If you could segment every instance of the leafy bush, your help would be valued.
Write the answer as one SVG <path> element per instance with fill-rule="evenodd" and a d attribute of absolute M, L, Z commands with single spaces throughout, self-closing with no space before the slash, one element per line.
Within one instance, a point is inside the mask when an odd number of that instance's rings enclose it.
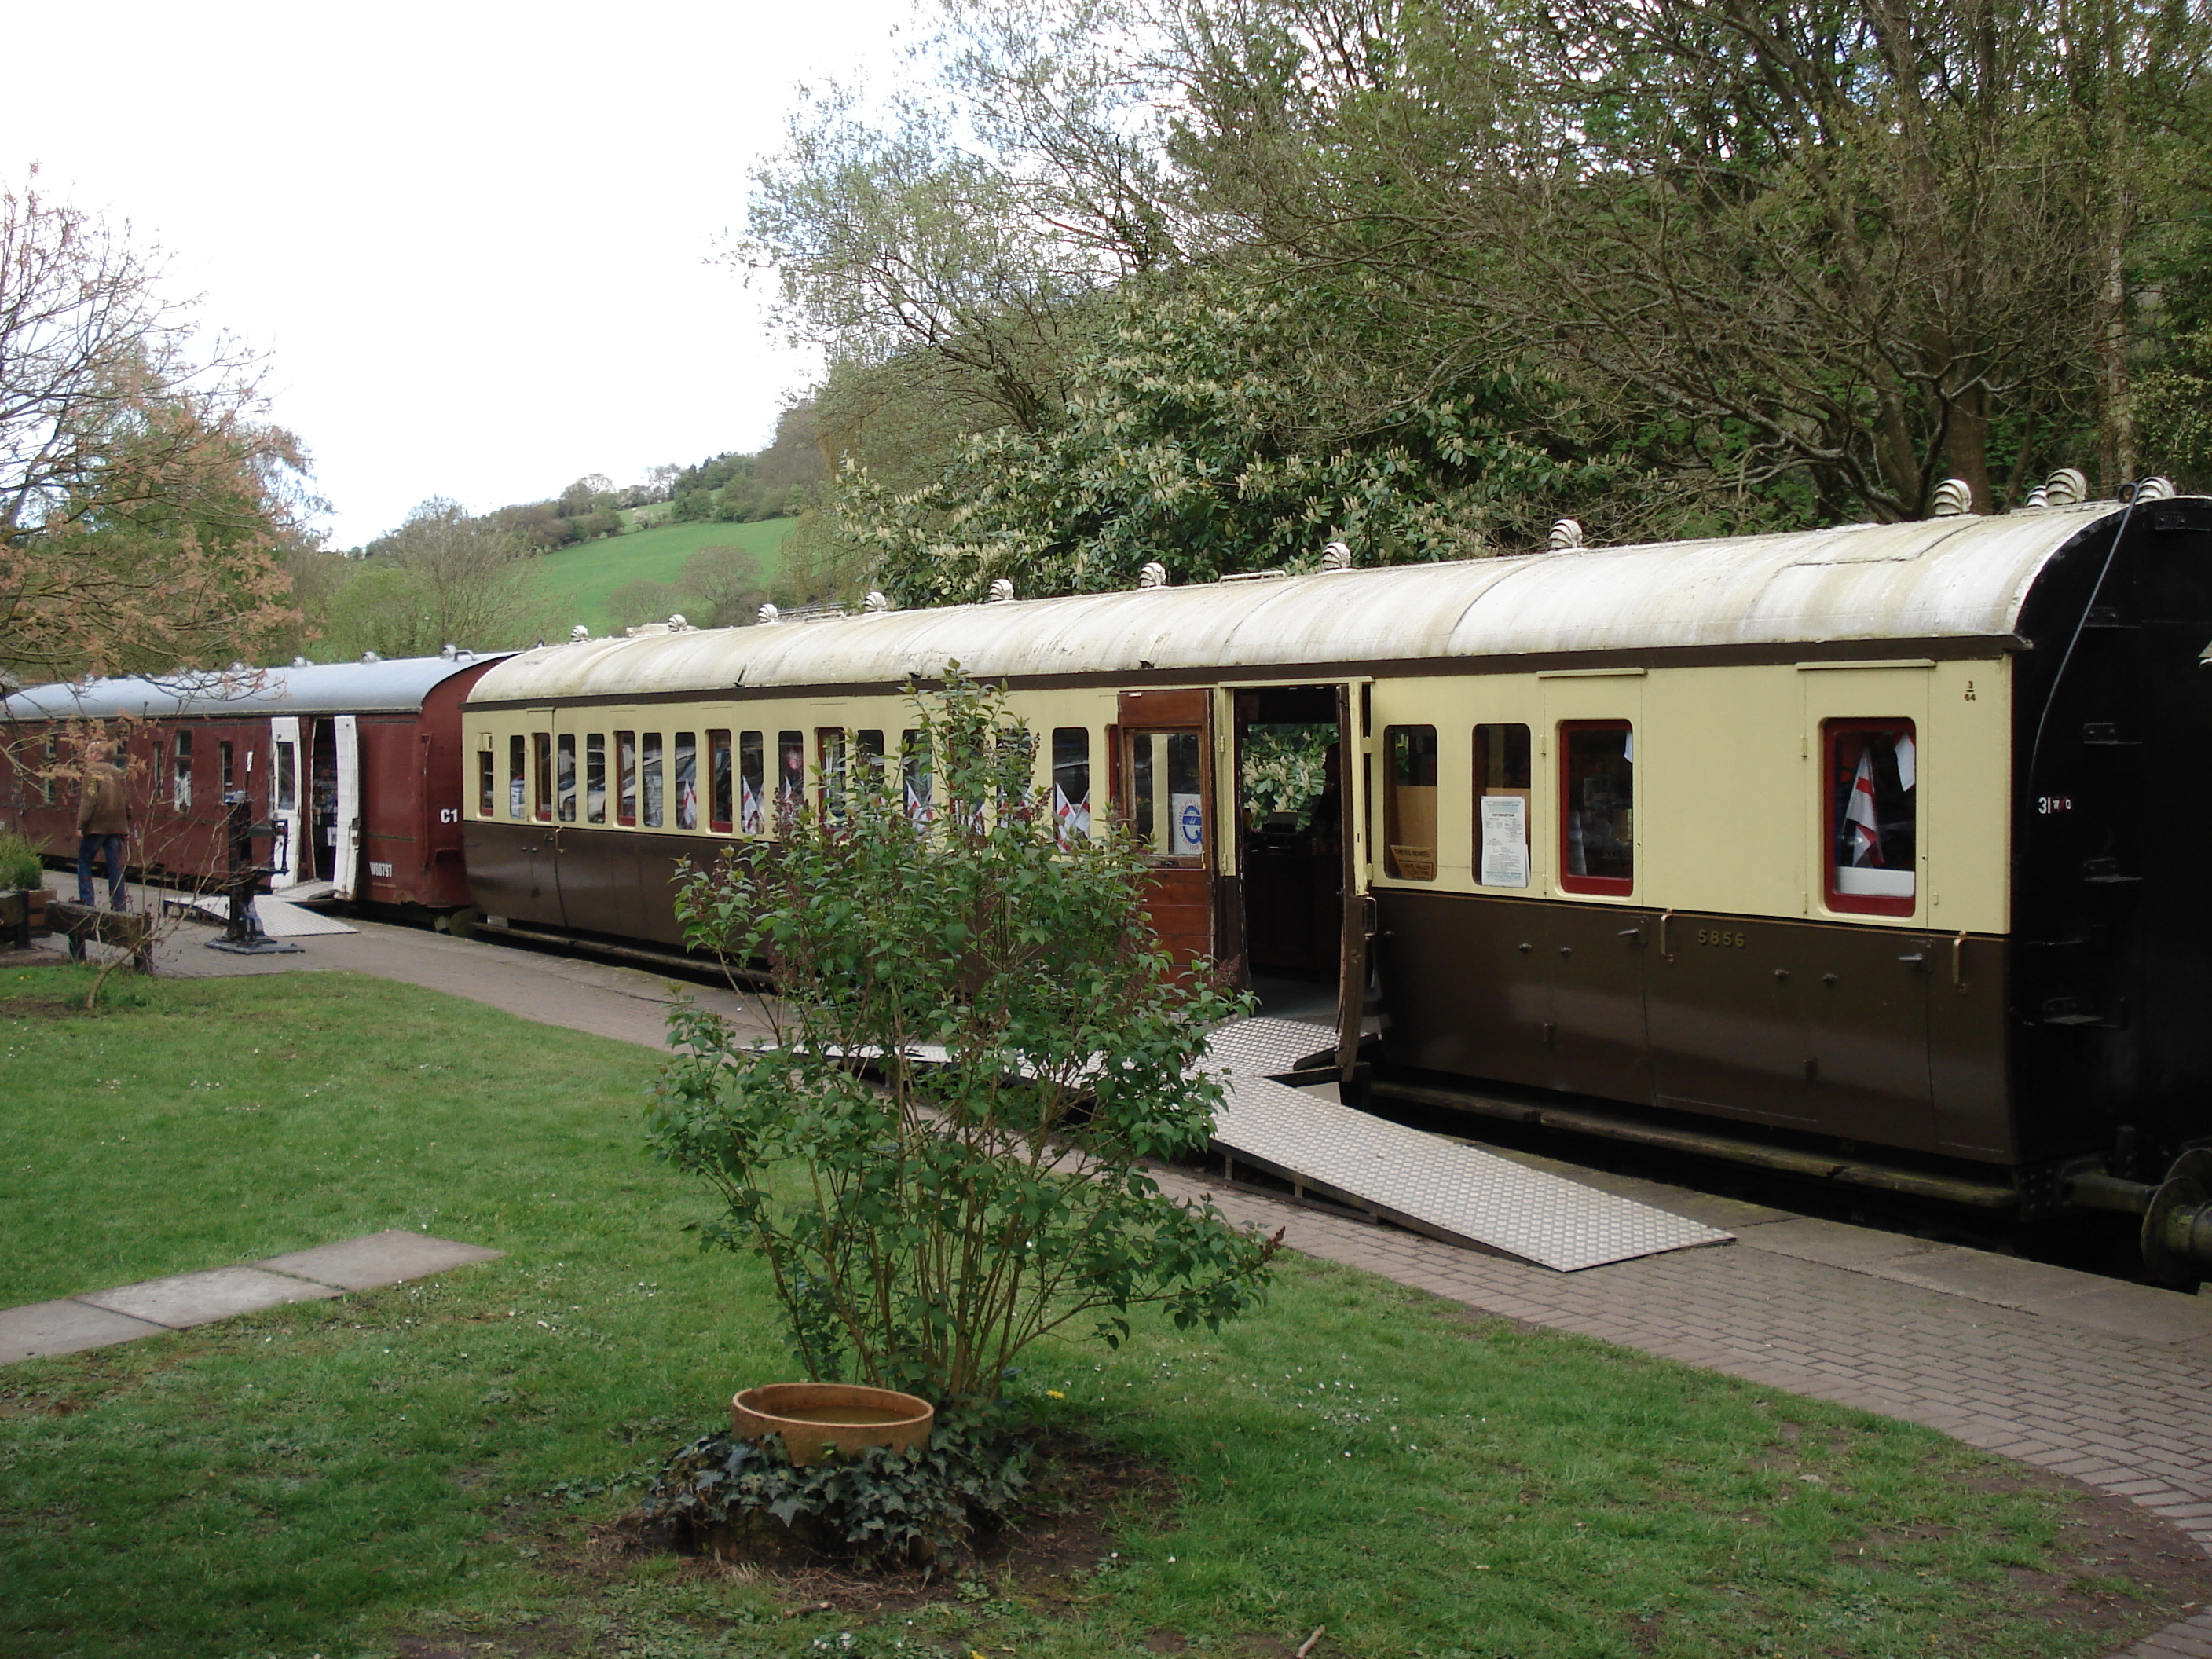
<path fill-rule="evenodd" d="M 1206 1028 L 1236 1006 L 1202 978 L 1177 975 L 1142 915 L 1147 857 L 1124 835 L 1061 837 L 1048 792 L 1035 786 L 1030 734 L 955 665 L 942 696 L 915 698 L 923 758 L 911 782 L 864 764 L 828 782 L 821 811 L 787 817 L 778 838 L 683 879 L 677 904 L 693 946 L 773 965 L 781 996 L 763 1005 L 774 1037 L 757 1048 L 713 1013 L 682 1006 L 670 1017 L 679 1054 L 662 1072 L 649 1124 L 659 1155 L 709 1182 L 724 1206 L 707 1242 L 760 1254 L 770 1268 L 794 1354 L 811 1378 L 859 1378 L 946 1402 L 990 1400 L 1015 1356 L 1045 1333 L 1073 1328 L 1117 1344 L 1136 1306 L 1162 1306 L 1179 1326 L 1216 1326 L 1255 1303 L 1274 1244 L 1163 1196 L 1140 1162 L 1200 1151 L 1209 1139 L 1220 1089 L 1197 1069 Z M 845 1056 L 881 1056 L 882 1087 L 859 1074 Z M 944 1064 L 907 1063 L 918 1043 L 943 1044 Z"/>
<path fill-rule="evenodd" d="M 876 1447 L 852 1458 L 832 1457 L 808 1466 L 793 1466 L 778 1436 L 755 1443 L 714 1432 L 694 1441 L 672 1455 L 632 1521 L 678 1528 L 695 1538 L 713 1528 L 776 1522 L 817 1547 L 849 1551 L 865 1565 L 878 1568 L 936 1559 L 963 1548 L 977 1524 L 1005 1519 L 1026 1488 L 1027 1449 L 975 1419 L 939 1419 L 928 1446 L 899 1453 Z"/>
<path fill-rule="evenodd" d="M 34 842 L 13 830 L 0 829 L 0 890 L 34 889 L 45 884 L 44 842 Z"/>

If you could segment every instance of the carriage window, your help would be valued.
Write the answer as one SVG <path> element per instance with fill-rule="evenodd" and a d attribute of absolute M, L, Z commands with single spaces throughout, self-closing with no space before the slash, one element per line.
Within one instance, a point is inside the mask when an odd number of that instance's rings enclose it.
<path fill-rule="evenodd" d="M 562 823 L 575 822 L 577 811 L 577 750 L 574 733 L 559 734 L 556 742 L 556 816 Z"/>
<path fill-rule="evenodd" d="M 1052 805 L 1061 843 L 1088 838 L 1090 832 L 1090 731 L 1079 728 L 1054 728 L 1052 733 L 1053 793 Z"/>
<path fill-rule="evenodd" d="M 1530 882 L 1528 817 L 1532 796 L 1531 733 L 1526 724 L 1486 724 L 1474 727 L 1474 773 L 1475 782 L 1479 884 L 1488 887 L 1527 888 Z"/>
<path fill-rule="evenodd" d="M 803 734 L 796 731 L 779 732 L 779 774 L 777 782 L 777 811 L 779 817 L 799 811 L 803 801 L 805 778 L 805 748 Z"/>
<path fill-rule="evenodd" d="M 765 786 L 763 734 L 749 730 L 739 734 L 739 830 L 747 836 L 758 836 L 763 831 Z"/>
<path fill-rule="evenodd" d="M 862 729 L 854 732 L 854 788 L 872 793 L 883 787 L 883 766 L 885 751 L 884 732 L 879 729 Z"/>
<path fill-rule="evenodd" d="M 56 770 L 58 763 L 58 746 L 57 738 L 50 737 L 46 740 L 44 768 L 40 775 L 40 787 L 43 805 L 52 805 L 55 803 L 57 795 Z"/>
<path fill-rule="evenodd" d="M 1829 848 L 1826 901 L 1832 910 L 1909 916 L 1917 903 L 1917 751 L 1913 722 L 1901 720 L 1850 720 L 1823 722 L 1823 747 L 1826 757 L 1826 837 Z"/>
<path fill-rule="evenodd" d="M 296 744 L 279 740 L 275 745 L 275 809 L 280 811 L 291 811 L 296 808 L 296 787 L 295 776 Z"/>
<path fill-rule="evenodd" d="M 586 823 L 604 825 L 606 816 L 606 740 L 604 733 L 592 733 L 586 736 L 585 775 L 585 816 Z"/>
<path fill-rule="evenodd" d="M 1136 731 L 1127 733 L 1133 813 L 1132 829 L 1146 849 L 1156 858 L 1199 863 L 1205 858 L 1206 845 L 1200 735 L 1197 731 Z"/>
<path fill-rule="evenodd" d="M 909 817 L 925 823 L 931 817 L 933 785 L 932 760 L 927 738 L 921 730 L 909 728 L 902 731 L 901 749 L 905 808 Z"/>
<path fill-rule="evenodd" d="M 1385 729 L 1388 793 L 1385 802 L 1386 870 L 1389 875 L 1407 880 L 1434 880 L 1437 865 L 1437 736 L 1432 726 L 1390 726 Z"/>
<path fill-rule="evenodd" d="M 226 804 L 235 791 L 234 751 L 233 743 L 228 740 L 218 740 L 219 775 L 223 799 Z"/>
<path fill-rule="evenodd" d="M 175 737 L 173 797 L 175 808 L 180 813 L 190 810 L 192 799 L 192 775 L 191 772 L 192 736 L 189 731 L 179 731 Z"/>
<path fill-rule="evenodd" d="M 1561 888 L 1572 892 L 1627 896 L 1633 887 L 1633 733 L 1626 721 L 1563 722 L 1559 728 L 1561 762 Z"/>
<path fill-rule="evenodd" d="M 847 732 L 842 728 L 821 728 L 817 730 L 817 752 L 822 783 L 822 808 L 829 822 L 842 824 L 846 819 L 847 754 Z"/>
<path fill-rule="evenodd" d="M 510 818 L 521 819 L 526 817 L 526 739 L 522 734 L 510 736 L 508 762 L 508 809 Z"/>
<path fill-rule="evenodd" d="M 619 731 L 615 733 L 617 775 L 617 822 L 624 825 L 635 825 L 637 816 L 637 735 L 633 732 Z"/>
<path fill-rule="evenodd" d="M 552 815 L 552 783 L 553 773 L 551 733 L 541 732 L 532 733 L 533 781 L 532 796 L 533 815 L 538 821 L 550 821 Z"/>
<path fill-rule="evenodd" d="M 677 829 L 695 830 L 698 826 L 696 738 L 693 732 L 677 732 L 673 744 L 673 769 L 674 819 Z"/>
<path fill-rule="evenodd" d="M 732 790 L 731 733 L 728 730 L 710 730 L 708 734 L 708 756 L 710 829 L 726 834 L 732 828 Z"/>
<path fill-rule="evenodd" d="M 480 817 L 488 817 L 494 816 L 496 794 L 495 763 L 494 752 L 486 748 L 477 752 L 478 813 Z"/>
<path fill-rule="evenodd" d="M 659 828 L 664 822 L 663 776 L 664 740 L 659 732 L 643 733 L 641 768 L 641 823 L 644 827 Z"/>

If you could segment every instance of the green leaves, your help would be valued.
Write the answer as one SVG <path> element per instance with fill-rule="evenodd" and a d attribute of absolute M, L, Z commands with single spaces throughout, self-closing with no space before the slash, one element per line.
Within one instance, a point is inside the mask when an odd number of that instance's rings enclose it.
<path fill-rule="evenodd" d="M 1272 1245 L 1160 1196 L 1139 1164 L 1204 1148 L 1219 1090 L 1196 1069 L 1206 1028 L 1234 1011 L 1211 983 L 1176 977 L 1142 916 L 1146 858 L 1112 833 L 1062 843 L 1027 732 L 954 665 L 942 694 L 915 701 L 933 757 L 935 811 L 910 816 L 901 779 L 855 771 L 841 815 L 787 816 L 776 839 L 684 878 L 678 902 L 690 943 L 775 971 L 774 1041 L 750 1048 L 717 1017 L 682 1006 L 670 1018 L 678 1053 L 658 1082 L 647 1127 L 658 1155 L 708 1185 L 724 1207 L 712 1241 L 758 1252 L 772 1271 L 793 1354 L 811 1377 L 852 1376 L 946 1401 L 991 1399 L 1015 1355 L 1044 1333 L 1091 1316 L 1116 1331 L 1143 1304 L 1216 1324 L 1257 1300 Z M 943 1064 L 913 1059 L 921 1043 L 942 1044 Z"/>

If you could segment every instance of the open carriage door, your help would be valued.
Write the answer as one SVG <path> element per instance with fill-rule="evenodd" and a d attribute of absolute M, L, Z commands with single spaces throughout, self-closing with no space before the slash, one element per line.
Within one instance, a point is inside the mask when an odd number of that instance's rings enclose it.
<path fill-rule="evenodd" d="M 361 798 L 357 716 L 338 714 L 331 721 L 334 743 L 336 816 L 331 835 L 330 879 L 334 883 L 333 898 L 349 899 L 355 896 L 358 881 L 361 848 Z"/>
<path fill-rule="evenodd" d="M 1121 692 L 1119 701 L 1119 807 L 1121 818 L 1152 856 L 1153 869 L 1146 900 L 1147 913 L 1161 943 L 1179 965 L 1216 956 L 1218 852 L 1214 825 L 1212 693 L 1204 689 Z"/>
<path fill-rule="evenodd" d="M 271 753 L 270 780 L 269 820 L 274 827 L 276 873 L 270 878 L 271 890 L 278 892 L 307 879 L 305 814 L 301 806 L 306 793 L 306 755 L 301 742 L 301 721 L 297 716 L 280 716 L 270 719 Z"/>
<path fill-rule="evenodd" d="M 1365 1011 L 1376 913 L 1368 890 L 1369 767 L 1364 737 L 1366 684 L 1336 686 L 1342 873 L 1336 1064 L 1344 1099 L 1350 1104 L 1358 1082 L 1358 1055 Z"/>

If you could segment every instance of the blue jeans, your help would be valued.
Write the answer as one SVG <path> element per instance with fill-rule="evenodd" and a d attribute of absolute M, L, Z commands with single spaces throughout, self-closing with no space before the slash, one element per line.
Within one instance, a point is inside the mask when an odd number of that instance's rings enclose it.
<path fill-rule="evenodd" d="M 92 871 L 95 859 L 104 855 L 112 909 L 119 910 L 125 907 L 125 837 L 119 835 L 87 835 L 81 837 L 77 858 L 78 902 L 90 908 L 94 902 Z"/>

